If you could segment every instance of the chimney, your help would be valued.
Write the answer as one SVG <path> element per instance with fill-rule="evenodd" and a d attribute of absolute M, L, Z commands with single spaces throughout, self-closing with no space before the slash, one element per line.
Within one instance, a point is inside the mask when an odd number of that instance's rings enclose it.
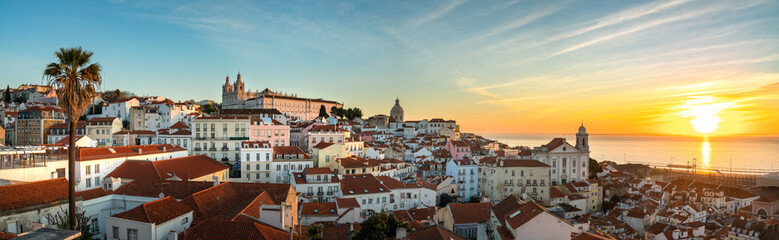
<path fill-rule="evenodd" d="M 396 231 L 396 239 L 401 239 L 406 237 L 407 233 L 406 234 L 406 229 L 402 227 L 398 227 Z"/>
<path fill-rule="evenodd" d="M 168 234 L 168 238 L 166 239 L 171 240 L 177 240 L 178 235 L 175 231 L 171 230 Z"/>

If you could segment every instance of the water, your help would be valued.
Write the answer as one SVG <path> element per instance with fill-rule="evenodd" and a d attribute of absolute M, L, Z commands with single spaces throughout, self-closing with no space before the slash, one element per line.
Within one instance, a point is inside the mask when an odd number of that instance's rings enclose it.
<path fill-rule="evenodd" d="M 708 137 L 658 136 L 614 135 L 589 135 L 591 157 L 600 161 L 605 159 L 619 163 L 632 162 L 640 162 L 662 164 L 678 164 L 683 165 L 697 161 L 699 166 L 721 170 L 738 169 L 750 169 L 764 171 L 779 171 L 779 136 Z M 564 136 L 551 134 L 485 134 L 484 137 L 502 142 L 512 146 L 521 145 L 533 147 L 548 143 L 552 138 Z M 565 136 L 568 142 L 575 145 L 575 134 Z"/>

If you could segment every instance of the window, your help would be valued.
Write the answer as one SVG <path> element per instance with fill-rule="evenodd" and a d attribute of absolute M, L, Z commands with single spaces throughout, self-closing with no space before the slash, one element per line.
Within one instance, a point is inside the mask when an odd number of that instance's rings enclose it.
<path fill-rule="evenodd" d="M 189 222 L 189 221 L 188 217 L 184 217 L 182 220 L 182 225 L 183 225 Z"/>
<path fill-rule="evenodd" d="M 95 176 L 97 177 L 94 177 L 94 182 L 95 186 L 100 186 L 100 180 L 99 176 Z"/>
<path fill-rule="evenodd" d="M 96 173 L 100 173 L 100 164 L 96 164 L 94 168 L 94 172 Z"/>
<path fill-rule="evenodd" d="M 89 188 L 92 186 L 91 178 L 87 178 L 86 181 L 86 187 Z"/>
<path fill-rule="evenodd" d="M 118 239 L 119 237 L 119 228 L 117 226 L 113 226 L 112 229 L 112 234 L 113 238 Z"/>
<path fill-rule="evenodd" d="M 90 175 L 91 173 L 91 166 L 87 165 L 86 167 L 85 165 L 85 171 L 86 175 Z"/>
<path fill-rule="evenodd" d="M 127 239 L 130 240 L 137 240 L 138 238 L 138 231 L 139 230 L 135 229 L 128 228 L 127 231 Z"/>

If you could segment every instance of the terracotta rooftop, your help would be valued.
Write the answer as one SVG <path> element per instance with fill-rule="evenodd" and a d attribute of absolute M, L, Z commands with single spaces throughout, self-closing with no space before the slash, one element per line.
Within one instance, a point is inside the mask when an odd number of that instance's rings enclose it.
<path fill-rule="evenodd" d="M 277 240 L 280 239 L 290 239 L 290 233 L 286 231 L 258 221 L 231 221 L 210 219 L 191 227 L 179 235 L 179 239 L 184 240 L 210 240 L 239 239 Z M 302 236 L 293 233 L 293 239 L 307 239 Z"/>
<path fill-rule="evenodd" d="M 114 194 L 131 196 L 150 197 L 157 198 L 161 196 L 171 196 L 177 199 L 183 199 L 192 194 L 209 188 L 214 186 L 213 182 L 167 180 L 145 179 L 136 179 L 131 182 L 123 184 L 118 188 L 114 190 Z"/>
<path fill-rule="evenodd" d="M 339 208 L 359 208 L 360 206 L 358 202 L 355 198 L 337 198 L 336 201 L 338 205 Z"/>
<path fill-rule="evenodd" d="M 411 232 L 408 236 L 408 240 L 466 240 L 468 239 L 454 233 L 450 231 L 440 227 L 437 225 L 433 225 L 422 229 Z"/>
<path fill-rule="evenodd" d="M 54 179 L 0 186 L 0 211 L 3 211 L 46 204 L 45 205 L 55 206 L 59 201 L 67 201 L 68 195 L 68 181 L 64 178 L 58 178 Z"/>
<path fill-rule="evenodd" d="M 316 215 L 320 216 L 333 215 L 338 215 L 337 206 L 337 202 L 303 202 L 301 208 L 301 215 Z"/>
<path fill-rule="evenodd" d="M 492 213 L 492 209 L 493 205 L 488 202 L 482 202 L 478 203 L 451 203 L 447 205 L 451 212 L 454 223 L 455 224 L 479 223 L 482 222 L 489 221 Z"/>
<path fill-rule="evenodd" d="M 155 161 L 135 160 L 127 160 L 106 176 L 127 179 L 153 179 L 166 180 L 175 177 L 184 180 L 195 179 L 229 169 L 229 167 L 213 159 L 204 155 L 193 155 L 189 156 Z"/>
<path fill-rule="evenodd" d="M 144 145 L 128 146 L 112 147 L 90 148 L 80 148 L 77 153 L 78 155 L 77 161 L 84 161 L 104 159 L 146 155 L 163 153 L 166 152 L 170 152 L 187 151 L 187 149 L 171 144 L 158 144 L 154 145 Z"/>
<path fill-rule="evenodd" d="M 112 215 L 114 217 L 140 222 L 149 223 L 153 223 L 158 225 L 192 211 L 190 208 L 180 203 L 172 197 L 168 196 L 151 202 L 145 203 L 127 211 Z"/>
<path fill-rule="evenodd" d="M 376 177 L 371 174 L 357 174 L 353 175 L 343 175 L 343 178 L 340 183 L 341 189 L 344 196 L 363 194 L 377 193 L 386 192 L 390 192 L 390 189 L 382 184 Z"/>
<path fill-rule="evenodd" d="M 335 144 L 336 143 L 324 142 L 320 142 L 314 146 L 312 147 L 315 149 L 322 149 L 326 148 Z"/>

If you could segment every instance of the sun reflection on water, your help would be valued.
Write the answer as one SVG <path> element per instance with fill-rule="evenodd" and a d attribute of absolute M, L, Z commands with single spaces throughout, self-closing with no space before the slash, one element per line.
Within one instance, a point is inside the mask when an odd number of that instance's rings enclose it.
<path fill-rule="evenodd" d="M 711 148 L 708 136 L 704 136 L 703 139 L 701 147 L 701 151 L 702 163 L 703 167 L 708 167 L 710 166 L 711 154 Z"/>

